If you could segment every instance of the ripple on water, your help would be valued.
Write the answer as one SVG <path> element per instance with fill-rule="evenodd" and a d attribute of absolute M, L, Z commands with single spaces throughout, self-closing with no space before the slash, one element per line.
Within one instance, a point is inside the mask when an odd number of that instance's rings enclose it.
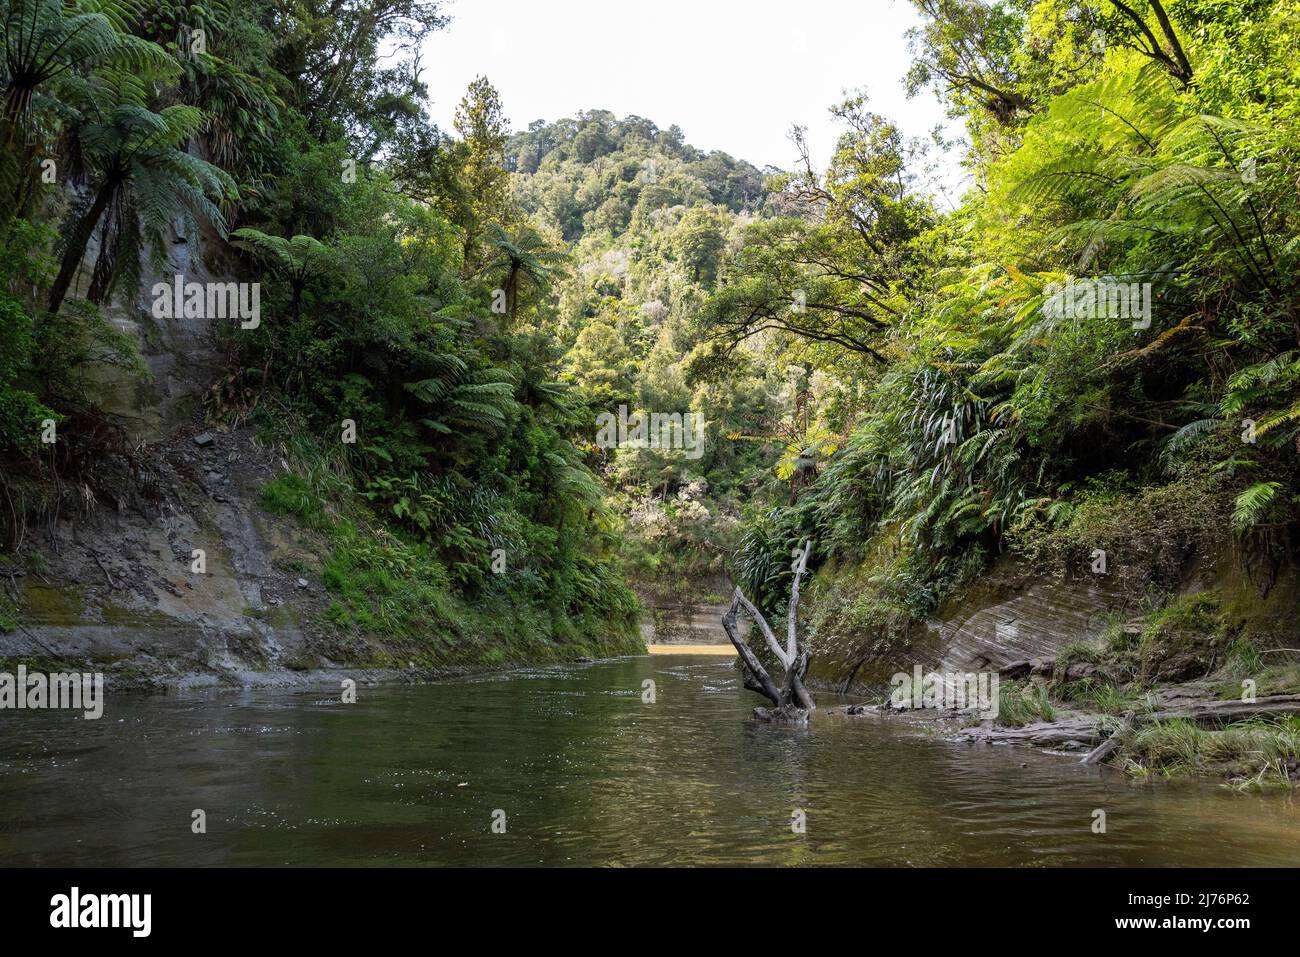
<path fill-rule="evenodd" d="M 1300 864 L 1300 816 L 1283 795 L 1240 796 L 1210 782 L 1136 786 L 1120 774 L 1077 765 L 1077 759 L 909 736 L 891 723 L 816 715 L 810 728 L 769 727 L 749 718 L 758 698 L 740 688 L 732 660 L 662 655 L 476 676 L 424 686 L 361 686 L 354 706 L 313 692 L 217 692 L 115 701 L 115 721 L 73 722 L 54 712 L 15 713 L 0 728 L 0 862 L 63 864 L 462 864 L 467 865 L 870 864 L 898 866 Z M 197 844 L 189 830 L 192 808 L 206 809 L 209 833 Z M 1107 811 L 1107 833 L 1092 833 L 1093 811 Z M 504 835 L 490 830 L 494 810 L 507 815 Z M 642 701 L 642 681 L 656 682 L 655 703 Z M 807 824 L 803 834 L 791 828 L 798 811 Z"/>

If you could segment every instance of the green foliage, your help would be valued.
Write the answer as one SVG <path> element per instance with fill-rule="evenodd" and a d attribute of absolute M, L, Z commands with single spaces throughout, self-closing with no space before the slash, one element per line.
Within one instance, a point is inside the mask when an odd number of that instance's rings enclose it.
<path fill-rule="evenodd" d="M 1216 633 L 1222 626 L 1218 600 L 1212 593 L 1198 592 L 1175 598 L 1153 616 L 1143 639 L 1153 638 L 1162 632 L 1177 631 L 1191 631 L 1203 633 Z"/>
<path fill-rule="evenodd" d="M 285 11 L 268 5 L 4 0 L 3 182 L 5 270 L 0 291 L 0 451 L 34 457 L 40 417 L 103 421 L 79 386 L 105 363 L 123 367 L 127 383 L 145 375 L 131 335 L 104 318 L 134 302 L 147 267 L 161 268 L 184 239 L 193 264 L 261 285 L 262 322 L 254 329 L 218 330 L 230 369 L 216 384 L 208 412 L 235 421 L 249 418 L 303 470 L 277 477 L 261 493 L 265 509 L 296 521 L 329 544 L 320 572 L 335 599 L 327 616 L 337 627 L 424 641 L 432 624 L 466 639 L 429 657 L 501 661 L 635 647 L 636 599 L 620 579 L 613 523 L 600 486 L 573 440 L 575 411 L 558 376 L 561 353 L 537 327 L 565 255 L 548 231 L 529 225 L 509 193 L 504 108 L 487 78 L 476 79 L 457 114 L 458 144 L 428 123 L 416 52 L 423 38 L 447 23 L 435 3 L 418 0 L 364 0 L 345 9 Z M 489 309 L 493 286 L 505 288 L 512 326 L 528 316 L 528 328 L 505 328 Z M 62 211 L 56 269 L 48 259 L 52 211 Z M 36 179 L 44 156 L 55 157 L 53 181 Z"/>
<path fill-rule="evenodd" d="M 786 598 L 793 573 L 790 557 L 799 542 L 793 528 L 779 526 L 784 515 L 775 509 L 760 521 L 749 524 L 740 539 L 732 560 L 732 570 L 737 583 L 760 609 L 776 608 Z"/>
<path fill-rule="evenodd" d="M 311 236 L 296 235 L 289 239 L 264 233 L 253 228 L 242 228 L 232 233 L 233 245 L 246 249 L 268 262 L 272 268 L 283 272 L 299 282 L 305 281 L 313 263 L 324 258 L 326 247 Z"/>
<path fill-rule="evenodd" d="M 1287 563 L 1300 507 L 1300 343 L 1297 339 L 1300 0 L 1112 4 L 1100 10 L 1059 0 L 919 1 L 909 89 L 933 88 L 972 134 L 966 160 L 978 186 L 946 213 L 926 184 L 928 153 L 854 91 L 833 108 L 841 135 L 820 169 L 796 129 L 797 166 L 781 173 L 689 146 L 678 128 L 594 110 L 511 134 L 499 92 L 478 76 L 456 110 L 456 138 L 429 124 L 416 50 L 447 19 L 428 0 L 369 0 L 330 9 L 118 0 L 0 0 L 4 25 L 0 323 L 0 445 L 31 463 L 34 420 L 84 413 L 86 373 L 106 363 L 145 375 L 131 338 L 106 320 L 170 254 L 173 225 L 213 264 L 262 285 L 263 323 L 221 340 L 229 364 L 209 411 L 273 431 L 308 477 L 275 479 L 262 501 L 334 543 L 326 569 L 336 625 L 417 633 L 417 609 L 528 608 L 557 640 L 637 613 L 620 562 L 650 581 L 689 580 L 710 591 L 724 569 L 768 612 L 786 600 L 791 549 L 810 538 L 832 581 L 814 583 L 823 636 L 876 629 L 890 650 L 1004 553 L 1055 573 L 1082 572 L 1098 549 L 1127 584 L 1176 591 L 1193 557 L 1206 569 L 1227 538 L 1260 568 Z M 1111 650 L 1143 678 L 1217 661 L 1229 629 L 1190 599 L 1162 610 L 1139 642 L 1117 630 Z M 700 417 L 698 448 L 598 447 L 596 420 L 624 408 Z M 1070 315 L 1076 277 L 1131 290 L 1151 311 Z M 196 54 L 184 32 L 198 25 L 222 41 Z M 39 180 L 42 156 L 56 157 L 56 183 Z"/>
<path fill-rule="evenodd" d="M 537 343 L 510 344 L 502 365 L 494 364 L 492 345 L 474 334 L 476 319 L 487 313 L 454 272 L 455 256 L 442 241 L 444 222 L 436 213 L 408 208 L 377 185 L 360 189 L 340 219 L 348 228 L 326 245 L 300 237 L 290 241 L 244 229 L 237 235 L 257 254 L 277 262 L 286 288 L 272 289 L 272 301 L 285 310 L 250 347 L 249 365 L 279 369 L 279 388 L 304 421 L 322 434 L 337 433 L 344 418 L 355 422 L 357 443 L 341 447 L 347 482 L 392 529 L 428 551 L 443 570 L 443 585 L 477 601 L 512 592 L 566 616 L 581 616 L 590 607 L 619 606 L 612 620 L 623 620 L 633 607 L 600 558 L 607 522 L 600 489 L 561 432 L 567 412 L 559 393 L 540 380 L 529 352 Z M 490 567 L 497 552 L 505 556 L 507 572 L 495 575 Z M 338 583 L 354 580 L 348 565 L 336 568 Z M 361 576 L 371 590 L 382 589 L 385 579 Z"/>
<path fill-rule="evenodd" d="M 1169 777 L 1209 771 L 1231 777 L 1239 788 L 1252 790 L 1273 786 L 1292 787 L 1290 770 L 1300 758 L 1300 724 L 1293 715 L 1274 720 L 1260 719 L 1232 723 L 1221 729 L 1207 729 L 1184 719 L 1172 719 L 1141 726 L 1123 742 L 1120 753 L 1123 764 L 1130 773 L 1141 776 L 1156 773 Z"/>
<path fill-rule="evenodd" d="M 1229 645 L 1223 671 L 1225 675 L 1236 678 L 1249 678 L 1257 675 L 1264 669 L 1264 662 L 1263 657 L 1254 643 L 1247 639 L 1237 639 Z M 1235 686 L 1234 691 L 1239 690 L 1239 686 Z"/>
<path fill-rule="evenodd" d="M 88 102 L 77 105 L 83 116 L 67 162 L 86 176 L 90 187 L 84 202 L 73 205 L 64 225 L 64 250 L 59 271 L 50 290 L 49 311 L 58 312 L 84 256 L 93 232 L 103 222 L 87 299 L 98 305 L 123 281 L 129 290 L 138 285 L 145 248 L 150 250 L 155 267 L 163 263 L 176 219 L 184 236 L 196 241 L 200 220 L 225 235 L 225 219 L 218 206 L 238 198 L 235 182 L 226 171 L 186 151 L 187 145 L 209 119 L 199 108 L 185 104 L 162 105 L 155 113 L 127 81 L 106 88 L 88 87 Z"/>
<path fill-rule="evenodd" d="M 1229 644 L 1226 626 L 1218 597 L 1206 591 L 1175 597 L 1147 619 L 1138 642 L 1132 651 L 1121 659 L 1130 667 L 1134 677 L 1145 684 L 1171 680 L 1185 680 L 1204 677 L 1226 660 Z"/>
<path fill-rule="evenodd" d="M 1118 716 L 1138 709 L 1138 703 L 1134 695 L 1125 693 L 1111 683 L 1091 678 L 1085 678 L 1065 685 L 1061 690 L 1061 697 L 1089 712 Z"/>
<path fill-rule="evenodd" d="M 492 257 L 482 268 L 483 273 L 500 275 L 507 313 L 513 321 L 517 316 L 521 286 L 529 286 L 540 291 L 548 288 L 553 273 L 566 258 L 562 252 L 547 248 L 547 241 L 533 229 L 524 226 L 512 235 L 494 222 L 489 228 L 490 233 L 489 242 Z"/>
<path fill-rule="evenodd" d="M 737 343 L 771 330 L 781 330 L 837 354 L 845 351 L 854 358 L 885 362 L 884 333 L 906 313 L 906 293 L 921 271 L 932 265 L 916 242 L 935 217 L 929 201 L 916 193 L 913 163 L 918 146 L 908 143 L 890 121 L 866 109 L 866 95 L 856 94 L 832 110 L 845 127 L 826 172 L 815 171 L 800 130 L 794 136 L 803 156 L 798 171 L 773 177 L 768 184 L 781 208 L 789 208 L 793 214 L 752 224 L 744 231 L 741 248 L 729 265 L 730 282 L 710 299 L 701 317 L 707 336 Z"/>
<path fill-rule="evenodd" d="M 1021 727 L 1031 723 L 1054 720 L 1054 710 L 1044 689 L 1038 685 L 1022 685 L 1016 682 L 999 682 L 998 712 L 996 720 L 999 725 L 1007 727 Z"/>
<path fill-rule="evenodd" d="M 32 451 L 39 441 L 41 421 L 55 414 L 39 402 L 34 392 L 26 388 L 33 362 L 34 341 L 31 320 L 21 303 L 0 290 L 0 340 L 7 344 L 0 356 L 0 450 Z"/>
<path fill-rule="evenodd" d="M 1258 482 L 1246 489 L 1236 497 L 1233 512 L 1233 523 L 1236 528 L 1243 531 L 1261 522 L 1272 506 L 1282 485 L 1280 482 Z"/>
<path fill-rule="evenodd" d="M 260 494 L 263 507 L 278 515 L 292 515 L 303 518 L 317 514 L 322 510 L 320 501 L 302 477 L 293 473 L 287 473 L 264 484 Z"/>
<path fill-rule="evenodd" d="M 567 242 L 601 231 L 617 235 L 631 227 L 636 232 L 676 206 L 719 205 L 734 213 L 760 209 L 765 202 L 762 175 L 754 166 L 720 152 L 704 153 L 684 143 L 680 129 L 660 130 L 652 121 L 636 116 L 620 120 L 606 111 L 594 110 L 548 124 L 539 122 L 510 138 L 505 148 L 507 167 L 524 175 L 514 184 L 524 213 L 558 229 Z M 703 220 L 701 268 L 709 269 L 707 250 L 714 242 Z"/>
<path fill-rule="evenodd" d="M 267 483 L 261 491 L 262 506 L 275 514 L 291 516 L 322 538 L 325 548 L 318 556 L 321 578 L 332 599 L 323 619 L 341 631 L 376 636 L 407 645 L 410 658 L 427 665 L 542 660 L 582 653 L 622 653 L 635 648 L 636 600 L 605 566 L 570 555 L 574 568 L 565 600 L 546 601 L 547 586 L 533 570 L 510 568 L 501 578 L 504 587 L 485 587 L 485 569 L 476 567 L 470 546 L 505 545 L 514 556 L 522 553 L 521 544 L 508 541 L 497 510 L 501 503 L 470 493 L 459 493 L 445 486 L 424 497 L 423 507 L 432 507 L 441 525 L 418 537 L 391 532 L 385 518 L 364 505 L 347 482 L 320 465 L 284 474 Z M 471 600 L 465 593 L 471 581 L 479 585 Z"/>
<path fill-rule="evenodd" d="M 828 435 L 836 450 L 817 462 L 810 442 L 790 442 L 778 473 L 791 478 L 806 461 L 814 478 L 783 503 L 757 482 L 733 564 L 738 582 L 777 605 L 783 599 L 782 560 L 790 538 L 811 535 L 828 566 L 815 594 L 833 606 L 817 613 L 823 652 L 835 657 L 855 629 L 861 650 L 874 644 L 890 609 L 925 619 L 1007 551 L 1037 571 L 1080 576 L 1103 550 L 1112 580 L 1135 591 L 1181 589 L 1191 558 L 1211 581 L 1221 560 L 1286 565 L 1297 513 L 1300 363 L 1294 321 L 1300 205 L 1295 198 L 1297 72 L 1284 54 L 1284 36 L 1300 43 L 1300 23 L 1292 0 L 1239 5 L 1142 3 L 1101 11 L 1042 0 L 976 5 L 916 0 L 924 20 L 914 37 L 913 89 L 933 86 L 972 132 L 971 164 L 980 184 L 951 215 L 938 215 L 916 188 L 919 157 L 854 98 L 840 108 L 849 128 L 823 176 L 808 163 L 770 182 L 782 199 L 771 215 L 740 230 L 722 267 L 728 282 L 697 312 L 703 338 L 734 343 L 762 331 L 760 354 L 852 383 L 852 390 L 824 393 L 805 410 L 812 435 Z M 1116 621 L 1107 662 L 1124 678 L 1197 677 L 1222 664 L 1229 628 L 1202 598 L 1172 602 L 1139 637 Z M 1134 290 L 1132 300 L 1079 315 L 1065 309 L 1078 278 Z M 725 380 L 751 360 L 737 349 L 697 347 L 690 368 L 702 378 Z M 1091 679 L 1066 691 L 1113 711 L 1117 691 Z M 796 292 L 840 310 L 825 317 L 793 309 Z M 871 571 L 848 579 L 867 592 L 856 605 L 840 586 L 846 567 Z M 816 200 L 815 215 L 797 215 L 806 200 Z M 883 171 L 902 173 L 898 192 Z"/>
<path fill-rule="evenodd" d="M 533 321 L 560 346 L 567 400 L 585 462 L 612 487 L 611 503 L 627 517 L 621 524 L 622 558 L 637 580 L 648 587 L 704 593 L 721 590 L 726 555 L 735 544 L 742 503 L 756 483 L 786 484 L 769 471 L 783 449 L 793 442 L 799 394 L 808 390 L 790 381 L 781 353 L 735 356 L 717 376 L 695 377 L 687 369 L 707 340 L 696 320 L 700 308 L 724 278 L 729 250 L 750 215 L 762 210 L 766 200 L 759 171 L 722 154 L 704 154 L 683 143 L 678 131 L 661 131 L 647 120 L 595 111 L 572 120 L 536 125 L 512 138 L 507 149 L 516 199 L 535 224 L 534 248 L 558 252 L 557 241 L 568 240 L 568 270 L 548 272 L 516 310 L 515 325 Z M 619 409 L 698 416 L 703 422 L 696 451 L 640 447 L 596 448 L 598 414 L 618 415 Z M 487 272 L 506 292 L 512 264 L 527 268 L 525 259 L 510 252 L 515 239 L 498 236 L 500 254 Z"/>

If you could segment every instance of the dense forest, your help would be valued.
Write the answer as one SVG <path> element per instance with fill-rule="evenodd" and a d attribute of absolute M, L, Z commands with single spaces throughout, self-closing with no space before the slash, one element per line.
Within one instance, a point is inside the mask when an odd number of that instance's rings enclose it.
<path fill-rule="evenodd" d="M 819 582 L 813 624 L 825 637 L 857 632 L 904 644 L 913 628 L 1000 561 L 1019 558 L 1044 574 L 1104 571 L 1142 593 L 1145 610 L 1192 617 L 1213 595 L 1169 607 L 1191 565 L 1239 567 L 1259 599 L 1291 568 L 1300 408 L 1297 402 L 1293 124 L 1296 72 L 1285 51 L 1298 26 L 1292 4 L 1104 4 L 1100 10 L 1053 2 L 984 4 L 917 2 L 924 24 L 912 34 L 914 95 L 938 94 L 970 136 L 964 162 L 974 186 L 955 210 L 930 186 L 935 144 L 908 139 L 858 91 L 831 107 L 844 131 L 831 157 L 810 157 L 798 128 L 792 138 L 803 159 L 792 171 L 756 171 L 719 154 L 702 155 L 643 120 L 594 112 L 513 136 L 506 154 L 522 209 L 576 260 L 536 320 L 566 344 L 565 372 L 588 407 L 693 408 L 707 419 L 709 440 L 700 460 L 633 447 L 592 465 L 611 483 L 624 517 L 624 558 L 635 576 L 692 585 L 702 569 L 725 569 L 766 607 L 781 605 L 791 577 L 789 555 L 809 537 L 818 543 Z M 1224 635 L 1251 623 L 1263 642 L 1286 635 L 1285 619 L 1259 620 L 1257 600 L 1235 594 Z"/>
<path fill-rule="evenodd" d="M 452 137 L 427 122 L 415 54 L 423 38 L 447 24 L 436 4 L 406 0 L 287 7 L 277 3 L 203 5 L 25 0 L 4 5 L 4 366 L 0 407 L 11 545 L 20 539 L 27 516 L 56 510 L 58 496 L 81 494 L 115 501 L 123 484 L 149 482 L 147 464 L 86 392 L 86 367 L 111 365 L 145 375 L 131 342 L 103 316 L 112 297 L 143 298 L 172 244 L 211 234 L 235 277 L 259 282 L 261 321 L 220 326 L 225 365 L 203 409 L 214 423 L 249 423 L 296 464 L 262 491 L 265 508 L 299 517 L 327 537 L 331 551 L 322 573 L 334 597 L 327 616 L 337 627 L 425 636 L 432 658 L 469 655 L 488 660 L 544 654 L 546 643 L 587 637 L 616 649 L 634 633 L 635 601 L 610 559 L 615 547 L 602 489 L 575 443 L 582 417 L 556 376 L 554 346 L 527 321 L 559 255 L 527 225 L 502 164 L 507 129 L 495 92 L 485 80 L 466 93 Z M 475 608 L 482 610 L 489 643 L 456 647 Z M 493 311 L 493 291 L 505 286 L 509 308 Z M 58 441 L 42 444 L 42 423 L 53 420 Z M 535 644 L 530 652 L 506 650 L 512 637 Z M 505 574 L 492 575 L 493 554 L 504 555 Z M 449 633 L 430 640 L 430 621 Z"/>
<path fill-rule="evenodd" d="M 690 146 L 680 128 L 596 109 L 514 130 L 488 76 L 464 91 L 452 131 L 431 124 L 417 56 L 423 39 L 449 25 L 438 4 L 413 0 L 188 5 L 137 0 L 3 0 L 4 145 L 0 158 L 0 425 L 7 564 L 21 563 L 48 515 L 120 500 L 122 487 L 150 483 L 147 453 L 96 400 L 95 380 L 148 376 L 134 340 L 110 320 L 113 303 L 147 305 L 172 245 L 201 242 L 214 274 L 260 283 L 260 322 L 218 324 L 223 367 L 200 412 L 205 423 L 255 429 L 287 465 L 261 492 L 261 506 L 323 535 L 329 627 L 405 635 L 428 644 L 427 660 L 509 661 L 636 648 L 637 586 L 677 587 L 704 600 L 729 577 L 767 611 L 779 611 L 790 586 L 792 553 L 813 540 L 809 625 L 813 646 L 856 634 L 879 652 L 907 645 L 924 622 L 995 568 L 1016 562 L 1042 576 L 1108 573 L 1140 592 L 1149 628 L 1190 621 L 1214 635 L 1214 664 L 1251 662 L 1295 628 L 1269 602 L 1292 589 L 1300 443 L 1300 59 L 1300 0 L 996 0 L 916 0 L 909 93 L 940 98 L 966 138 L 958 145 L 908 137 L 858 89 L 830 107 L 842 133 L 830 156 L 814 156 L 796 126 L 791 169 L 767 169 Z M 598 442 L 598 418 L 622 408 L 700 416 L 700 448 Z M 1110 648 L 1146 677 L 1160 670 L 1116 620 Z M 970 187 L 951 203 L 934 184 L 936 163 L 961 163 Z M 1236 575 L 1248 585 L 1230 593 L 1215 585 Z"/>

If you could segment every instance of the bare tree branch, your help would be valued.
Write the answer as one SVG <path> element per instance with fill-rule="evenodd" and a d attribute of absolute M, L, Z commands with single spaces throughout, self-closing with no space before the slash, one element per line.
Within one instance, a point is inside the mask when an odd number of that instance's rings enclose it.
<path fill-rule="evenodd" d="M 812 546 L 811 540 L 806 542 L 797 562 L 789 607 L 787 648 L 782 648 L 763 615 L 744 595 L 740 586 L 735 589 L 731 603 L 722 618 L 723 627 L 742 661 L 742 681 L 745 688 L 763 695 L 772 703 L 773 709 L 755 709 L 756 716 L 770 721 L 803 724 L 815 709 L 815 703 L 804 683 L 810 659 L 808 648 L 798 645 L 797 616 L 801 579 L 805 573 Z M 785 669 L 783 683 L 779 688 L 750 647 L 741 639 L 737 626 L 737 614 L 742 607 L 763 635 L 769 647 Z"/>
<path fill-rule="evenodd" d="M 783 660 L 788 669 L 797 661 L 797 612 L 800 595 L 800 583 L 805 571 L 812 544 L 810 539 L 806 544 L 795 568 L 788 614 L 787 657 Z"/>

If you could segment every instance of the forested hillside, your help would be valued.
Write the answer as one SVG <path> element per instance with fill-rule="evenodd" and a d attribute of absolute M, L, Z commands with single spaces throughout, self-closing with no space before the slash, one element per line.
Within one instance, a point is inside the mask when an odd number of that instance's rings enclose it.
<path fill-rule="evenodd" d="M 611 559 L 616 544 L 600 486 L 574 444 L 582 420 L 554 378 L 559 356 L 524 316 L 550 271 L 501 168 L 506 130 L 495 91 L 483 80 L 464 94 L 453 137 L 428 123 L 414 55 L 424 37 L 447 24 L 436 3 L 385 0 L 327 7 L 253 3 L 197 7 L 130 0 L 15 0 L 4 4 L 3 270 L 4 361 L 0 373 L 0 441 L 4 456 L 5 566 L 26 562 L 37 573 L 52 559 L 59 522 L 92 523 L 96 513 L 165 510 L 184 490 L 161 478 L 156 453 L 103 412 L 96 388 L 110 366 L 147 379 L 139 351 L 167 322 L 197 317 L 211 322 L 220 357 L 214 381 L 196 415 L 219 429 L 252 428 L 268 460 L 284 466 L 259 492 L 262 506 L 295 518 L 315 536 L 277 558 L 291 576 L 307 570 L 327 591 L 328 603 L 305 627 L 404 641 L 397 663 L 514 660 L 634 648 L 635 601 Z M 209 287 L 174 316 L 155 288 L 200 277 L 176 269 L 178 246 L 217 278 L 258 284 L 260 316 L 212 314 Z M 132 597 L 195 582 L 187 542 L 172 541 L 179 561 Z M 144 326 L 137 342 L 107 318 L 115 301 Z M 6 595 L 10 630 L 30 613 L 23 595 Z"/>
<path fill-rule="evenodd" d="M 739 580 L 766 597 L 782 594 L 792 544 L 811 536 L 828 563 L 814 620 L 823 637 L 859 633 L 878 649 L 906 647 L 922 621 L 1006 556 L 1021 558 L 1037 575 L 1119 580 L 1133 597 L 1108 626 L 1109 645 L 1075 654 L 1114 658 L 1114 680 L 1148 679 L 1177 657 L 1185 674 L 1259 667 L 1258 650 L 1294 635 L 1296 475 L 1300 413 L 1297 389 L 1296 63 L 1287 52 L 1300 26 L 1293 3 L 1102 4 L 1099 10 L 1052 2 L 964 4 L 918 0 L 926 22 L 912 35 L 914 92 L 935 91 L 969 131 L 972 190 L 952 214 L 907 188 L 909 166 L 886 120 L 848 113 L 848 130 L 822 171 L 809 166 L 775 182 L 781 195 L 803 212 L 750 226 L 721 269 L 727 287 L 708 301 L 699 321 L 727 346 L 759 333 L 842 382 L 863 382 L 847 422 L 819 409 L 799 460 L 814 479 L 750 525 L 735 563 Z M 1131 620 L 1151 639 L 1133 644 Z"/>
<path fill-rule="evenodd" d="M 168 495 L 151 476 L 148 442 L 111 416 L 96 385 L 149 376 L 140 354 L 158 334 L 156 282 L 171 283 L 177 246 L 190 244 L 213 277 L 260 283 L 260 322 L 212 316 L 218 369 L 192 427 L 253 431 L 275 472 L 257 492 L 261 508 L 317 536 L 284 566 L 312 572 L 327 596 L 310 627 L 403 638 L 402 661 L 508 661 L 632 649 L 638 609 L 628 581 L 707 601 L 730 577 L 770 613 L 781 611 L 799 546 L 814 541 L 809 630 L 829 682 L 913 647 L 930 621 L 994 574 L 1109 581 L 1128 597 L 1103 628 L 1105 643 L 1072 651 L 1110 667 L 1105 688 L 1232 667 L 1291 689 L 1296 673 L 1260 657 L 1294 635 L 1300 393 L 1298 0 L 1142 0 L 1085 7 L 1059 0 L 918 0 L 908 86 L 916 97 L 938 96 L 968 139 L 944 155 L 875 111 L 867 89 L 829 105 L 842 133 L 830 155 L 814 156 L 796 127 L 788 171 L 693 148 L 680 128 L 596 109 L 517 128 L 487 76 L 463 93 L 453 131 L 431 125 L 414 51 L 447 21 L 436 3 L 367 0 L 326 8 L 265 1 L 197 7 L 132 0 L 5 0 L 1 408 L 6 568 L 39 570 L 61 521 Z M 677 414 L 679 430 L 665 447 L 600 440 L 602 415 Z M 961 164 L 970 186 L 955 208 L 931 188 L 934 163 Z M 13 593 L 3 620 L 22 622 L 25 597 Z M 680 423 L 687 414 L 703 423 L 698 444 Z M 143 323 L 138 336 L 123 332 L 122 310 Z"/>
<path fill-rule="evenodd" d="M 570 120 L 535 125 L 511 138 L 505 152 L 519 206 L 537 227 L 567 249 L 570 267 L 554 279 L 550 298 L 538 312 L 537 325 L 563 344 L 562 377 L 586 412 L 594 440 L 596 415 L 619 409 L 698 413 L 706 425 L 699 449 L 657 449 L 631 443 L 612 449 L 590 447 L 591 464 L 605 477 L 615 512 L 622 516 L 623 554 L 627 570 L 640 585 L 703 599 L 716 594 L 739 536 L 743 502 L 760 486 L 780 496 L 779 481 L 771 472 L 802 389 L 806 393 L 813 370 L 792 366 L 782 347 L 744 350 L 745 358 L 723 377 L 707 380 L 693 374 L 688 364 L 710 337 L 698 318 L 720 287 L 729 249 L 737 248 L 747 226 L 769 216 L 775 197 L 770 188 L 771 175 L 721 153 L 703 153 L 684 143 L 679 129 L 661 130 L 649 120 L 594 111 Z"/>
<path fill-rule="evenodd" d="M 831 156 L 811 157 L 797 128 L 792 139 L 802 158 L 790 171 L 764 170 L 761 196 L 748 190 L 754 172 L 720 155 L 701 156 L 644 120 L 594 112 L 515 136 L 507 153 L 520 206 L 573 257 L 542 322 L 566 345 L 565 377 L 592 414 L 615 407 L 696 411 L 708 421 L 702 457 L 628 447 L 597 460 L 621 513 L 628 572 L 691 593 L 707 568 L 724 568 L 768 611 L 781 611 L 799 544 L 818 543 L 811 629 L 826 680 L 841 680 L 919 653 L 931 618 L 958 615 L 971 587 L 1044 581 L 1103 588 L 1110 610 L 1057 659 L 1061 676 L 1073 661 L 1096 664 L 1097 675 L 1053 690 L 1118 707 L 1118 689 L 1210 674 L 1261 675 L 1272 690 L 1295 690 L 1296 670 L 1268 654 L 1293 636 L 1298 587 L 1293 549 L 1300 426 L 1296 305 L 1296 66 L 1287 52 L 1300 27 L 1294 3 L 1102 4 L 1100 9 L 1029 0 L 988 5 L 917 1 L 924 21 L 912 34 L 912 94 L 939 96 L 968 134 L 969 193 L 955 211 L 927 186 L 933 155 L 855 92 L 831 107 L 844 132 Z"/>

